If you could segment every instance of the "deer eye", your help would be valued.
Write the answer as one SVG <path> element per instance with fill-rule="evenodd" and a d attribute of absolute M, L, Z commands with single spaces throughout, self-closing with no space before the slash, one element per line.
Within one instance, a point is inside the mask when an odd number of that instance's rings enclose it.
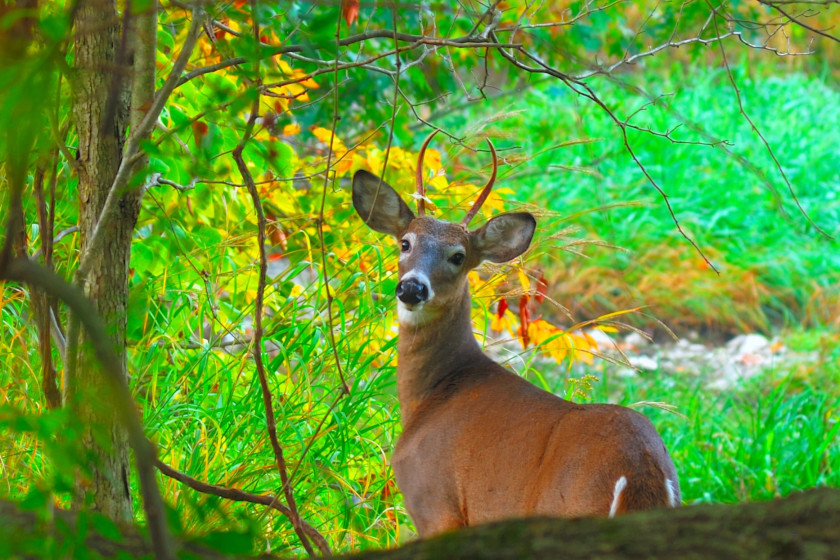
<path fill-rule="evenodd" d="M 401 241 L 401 251 L 403 252 L 407 252 L 410 250 L 411 246 L 409 242 L 409 241 L 405 239 Z"/>
<path fill-rule="evenodd" d="M 465 258 L 465 254 L 460 252 L 454 254 L 448 259 L 450 263 L 451 263 L 456 266 L 459 266 L 463 264 Z"/>

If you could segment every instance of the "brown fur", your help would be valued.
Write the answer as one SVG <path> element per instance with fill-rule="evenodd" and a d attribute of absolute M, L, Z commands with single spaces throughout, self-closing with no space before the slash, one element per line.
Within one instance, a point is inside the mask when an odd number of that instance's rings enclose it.
<path fill-rule="evenodd" d="M 606 404 L 578 405 L 541 390 L 489 359 L 480 348 L 472 331 L 467 273 L 484 259 L 500 262 L 514 258 L 528 248 L 536 221 L 528 214 L 500 215 L 475 231 L 429 217 L 416 217 L 389 186 L 364 171 L 354 177 L 354 204 L 360 216 L 375 229 L 395 236 L 403 246 L 400 261 L 400 279 L 410 274 L 428 281 L 431 297 L 417 304 L 401 302 L 397 381 L 404 428 L 391 462 L 408 511 L 422 537 L 458 528 L 513 517 L 540 515 L 564 517 L 607 516 L 616 496 L 616 482 L 624 475 L 628 483 L 617 499 L 617 513 L 670 506 L 666 480 L 672 482 L 675 500 L 679 504 L 679 490 L 675 468 L 656 430 L 646 417 L 628 408 Z M 449 258 L 456 252 L 464 252 L 463 265 L 454 266 Z"/>

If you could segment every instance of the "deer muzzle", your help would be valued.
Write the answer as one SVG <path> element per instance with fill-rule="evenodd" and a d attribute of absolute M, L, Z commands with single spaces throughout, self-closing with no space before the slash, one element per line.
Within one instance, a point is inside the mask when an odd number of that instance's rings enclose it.
<path fill-rule="evenodd" d="M 409 306 L 414 306 L 429 299 L 429 288 L 422 282 L 415 278 L 409 278 L 400 281 L 397 285 L 396 290 L 396 296 L 401 302 Z"/>

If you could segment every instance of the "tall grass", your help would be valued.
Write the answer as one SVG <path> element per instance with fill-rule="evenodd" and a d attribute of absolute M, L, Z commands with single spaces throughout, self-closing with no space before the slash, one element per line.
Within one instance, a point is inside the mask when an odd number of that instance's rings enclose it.
<path fill-rule="evenodd" d="M 626 252 L 603 249 L 587 249 L 588 259 L 562 258 L 550 263 L 551 293 L 587 317 L 645 304 L 676 328 L 714 327 L 725 331 L 762 329 L 789 323 L 825 324 L 840 315 L 840 167 L 836 164 L 840 142 L 840 91 L 821 76 L 750 74 L 745 67 L 733 69 L 745 109 L 769 143 L 806 214 L 835 240 L 820 236 L 798 209 L 764 144 L 741 114 L 724 68 L 703 69 L 675 67 L 662 72 L 642 72 L 621 77 L 630 87 L 600 81 L 592 84 L 620 120 L 632 116 L 631 124 L 670 135 L 670 139 L 637 130 L 628 130 L 628 141 L 647 171 L 667 195 L 679 223 L 721 273 L 712 273 L 699 255 L 677 231 L 664 202 L 623 147 L 620 131 L 602 109 L 556 86 L 536 87 L 511 100 L 505 110 L 515 115 L 500 124 L 500 134 L 518 150 L 508 154 L 512 163 L 500 184 L 512 187 L 519 199 L 565 215 L 580 213 L 573 223 L 584 230 L 583 236 L 619 247 Z M 456 128 L 487 117 L 476 108 L 465 118 L 454 115 L 449 122 Z M 544 220 L 543 231 L 552 232 L 551 220 Z M 574 139 L 590 141 L 557 146 Z"/>
<path fill-rule="evenodd" d="M 647 168 L 668 193 L 680 220 L 724 274 L 717 278 L 676 232 L 659 198 L 632 165 L 605 116 L 558 89 L 534 89 L 511 106 L 528 110 L 505 133 L 534 159 L 506 176 L 520 199 L 573 218 L 586 237 L 623 247 L 629 252 L 585 247 L 588 258 L 547 253 L 543 261 L 552 297 L 577 312 L 597 314 L 647 303 L 658 318 L 671 325 L 712 325 L 728 329 L 766 327 L 779 320 L 820 322 L 836 310 L 840 249 L 816 234 L 794 210 L 772 170 L 765 173 L 778 195 L 719 148 L 679 145 L 638 132 L 629 137 Z M 311 234 L 312 200 L 302 198 L 280 225 L 294 238 L 284 256 L 291 266 L 273 277 L 267 295 L 265 355 L 280 433 L 301 515 L 325 534 L 335 551 L 381 548 L 403 542 L 412 532 L 388 463 L 400 427 L 394 388 L 395 359 L 392 300 L 395 259 L 387 243 L 352 218 L 345 192 L 329 193 L 335 228 L 328 231 L 328 267 L 339 360 L 331 352 L 326 296 Z M 201 480 L 257 493 L 283 494 L 266 432 L 262 397 L 246 345 L 224 346 L 226 333 L 248 340 L 255 285 L 254 228 L 236 193 L 212 191 L 199 185 L 191 199 L 196 211 L 182 212 L 177 193 L 150 194 L 134 245 L 129 327 L 131 383 L 162 461 Z M 687 418 L 645 406 L 675 458 L 686 502 L 760 500 L 817 484 L 840 485 L 840 453 L 837 446 L 840 368 L 840 340 L 794 333 L 790 340 L 818 351 L 819 359 L 804 370 L 778 371 L 727 392 L 709 390 L 707 380 L 662 371 L 636 379 L 620 379 L 608 364 L 595 367 L 601 379 L 587 391 L 591 400 L 620 402 L 659 401 L 671 404 Z M 40 493 L 42 503 L 67 504 L 75 466 L 72 418 L 40 413 L 39 356 L 22 291 L 4 285 L 0 311 L 0 414 L 3 479 L 0 496 L 18 499 Z M 816 77 L 754 78 L 739 74 L 745 98 L 796 186 L 802 202 L 815 221 L 836 232 L 838 220 L 838 170 L 831 154 L 838 141 L 838 95 Z M 183 531 L 247 530 L 253 550 L 302 554 L 288 520 L 261 507 L 200 494 L 162 477 L 163 493 Z M 677 68 L 665 76 L 660 89 L 679 91 L 670 107 L 713 132 L 725 131 L 733 152 L 768 170 L 767 158 L 737 115 L 721 71 L 708 71 L 684 80 Z M 616 110 L 626 114 L 646 102 L 617 87 L 606 87 L 602 93 Z M 638 124 L 667 130 L 676 120 L 659 103 L 639 115 Z M 540 382 L 558 394 L 576 394 L 554 366 L 542 370 Z M 570 138 L 602 138 L 598 141 L 552 150 L 546 147 Z M 349 396 L 340 397 L 339 365 L 352 384 Z M 548 237 L 557 218 L 546 217 L 542 235 Z M 554 168 L 559 164 L 584 169 L 585 173 Z M 73 260 L 72 254 L 58 256 L 62 267 Z M 781 114 L 798 116 L 775 127 Z"/>
<path fill-rule="evenodd" d="M 730 503 L 772 499 L 802 489 L 825 485 L 840 487 L 840 335 L 833 331 L 793 331 L 782 335 L 791 352 L 800 352 L 807 358 L 762 370 L 759 375 L 742 379 L 724 389 L 713 381 L 719 380 L 720 372 L 712 366 L 693 374 L 663 368 L 628 377 L 626 368 L 607 361 L 598 361 L 593 367 L 576 366 L 572 371 L 571 382 L 555 368 L 545 364 L 538 366 L 541 381 L 548 390 L 584 402 L 612 402 L 636 408 L 650 418 L 659 431 L 677 467 L 684 503 Z M 586 396 L 581 398 L 580 387 L 584 387 Z"/>

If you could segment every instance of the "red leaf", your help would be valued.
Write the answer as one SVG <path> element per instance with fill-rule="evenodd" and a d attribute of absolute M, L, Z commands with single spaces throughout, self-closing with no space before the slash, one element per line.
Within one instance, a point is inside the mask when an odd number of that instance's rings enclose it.
<path fill-rule="evenodd" d="M 209 128 L 207 124 L 203 122 L 199 121 L 194 121 L 192 124 L 192 128 L 195 139 L 196 145 L 200 145 L 202 140 L 208 132 Z"/>
<path fill-rule="evenodd" d="M 547 292 L 548 284 L 543 272 L 541 273 L 538 280 L 536 292 L 535 299 L 538 303 L 542 303 L 545 299 Z"/>
<path fill-rule="evenodd" d="M 502 318 L 505 314 L 505 313 L 508 309 L 508 305 L 505 299 L 501 299 L 498 304 L 497 309 L 497 316 L 498 318 Z"/>
<path fill-rule="evenodd" d="M 358 19 L 359 5 L 359 0 L 341 0 L 341 12 L 348 26 L 352 26 L 354 22 Z"/>
<path fill-rule="evenodd" d="M 530 323 L 530 314 L 528 307 L 529 298 L 527 295 L 523 295 L 520 300 L 519 305 L 519 317 L 520 321 L 519 332 L 520 338 L 523 344 L 523 347 L 527 347 L 530 342 L 528 331 L 528 327 Z"/>

